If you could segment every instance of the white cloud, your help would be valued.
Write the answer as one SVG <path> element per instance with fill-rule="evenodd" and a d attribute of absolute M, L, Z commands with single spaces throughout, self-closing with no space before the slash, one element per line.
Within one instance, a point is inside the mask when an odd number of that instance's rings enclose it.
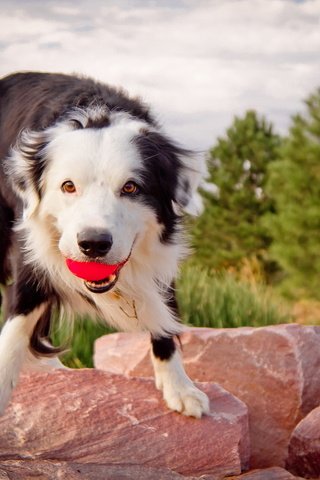
<path fill-rule="evenodd" d="M 0 74 L 21 70 L 42 70 L 85 73 L 107 82 L 123 86 L 134 94 L 139 94 L 152 104 L 168 130 L 189 147 L 205 149 L 212 145 L 217 135 L 222 133 L 231 121 L 234 114 L 242 114 L 247 108 L 255 108 L 275 123 L 282 130 L 286 128 L 291 114 L 301 107 L 301 102 L 319 83 L 320 59 L 320 0 L 310 0 L 303 2 L 287 0 L 183 0 L 172 2 L 83 0 L 76 3 L 62 0 L 42 2 L 33 0 L 27 2 L 3 0 L 0 22 Z"/>

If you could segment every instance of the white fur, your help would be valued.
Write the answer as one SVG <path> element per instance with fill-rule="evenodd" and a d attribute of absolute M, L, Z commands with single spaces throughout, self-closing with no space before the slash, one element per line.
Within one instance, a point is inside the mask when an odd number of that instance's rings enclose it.
<path fill-rule="evenodd" d="M 1 332 L 0 339 L 0 414 L 3 412 L 10 398 L 12 390 L 17 384 L 20 372 L 27 359 L 30 337 L 35 326 L 44 310 L 45 305 L 42 305 L 30 314 L 25 316 L 21 315 L 7 320 Z"/>
<path fill-rule="evenodd" d="M 209 413 L 209 404 L 208 397 L 194 385 L 185 372 L 182 363 L 179 352 L 175 351 L 174 355 L 168 360 L 161 360 L 157 358 L 152 354 L 152 360 L 154 368 L 156 387 L 163 392 L 163 396 L 168 407 L 173 410 L 181 413 L 187 416 L 192 416 L 200 419 L 203 413 Z"/>

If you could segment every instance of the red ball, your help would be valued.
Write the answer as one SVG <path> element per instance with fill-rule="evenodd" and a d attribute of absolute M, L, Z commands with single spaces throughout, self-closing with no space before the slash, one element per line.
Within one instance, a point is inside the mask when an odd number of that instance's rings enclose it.
<path fill-rule="evenodd" d="M 76 276 L 82 279 L 89 281 L 97 281 L 105 279 L 116 272 L 123 264 L 116 264 L 110 265 L 101 263 L 93 262 L 78 262 L 71 259 L 66 259 L 66 263 L 70 271 Z"/>

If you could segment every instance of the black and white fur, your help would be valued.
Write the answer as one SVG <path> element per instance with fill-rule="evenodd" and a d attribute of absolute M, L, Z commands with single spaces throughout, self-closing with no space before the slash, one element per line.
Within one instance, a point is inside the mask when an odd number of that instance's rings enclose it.
<path fill-rule="evenodd" d="M 0 411 L 4 411 L 22 369 L 30 366 L 37 369 L 63 368 L 49 339 L 51 310 L 56 307 L 67 317 L 87 315 L 101 319 L 120 329 L 128 331 L 146 330 L 151 333 L 153 362 L 157 387 L 162 390 L 168 407 L 189 416 L 199 417 L 208 411 L 208 400 L 205 394 L 197 389 L 185 373 L 174 339 L 183 329 L 178 321 L 173 286 L 179 262 L 187 252 L 182 230 L 182 216 L 184 211 L 195 214 L 200 206 L 196 191 L 203 174 L 203 164 L 165 136 L 145 105 L 139 100 L 128 97 L 126 93 L 86 78 L 57 74 L 35 73 L 19 73 L 0 79 L 0 280 L 3 296 L 2 304 L 6 320 L 0 336 Z M 82 261 L 93 261 L 111 264 L 126 262 L 112 283 L 91 285 L 71 274 L 65 263 L 66 258 Z M 73 182 L 74 192 L 64 190 L 65 182 Z"/>

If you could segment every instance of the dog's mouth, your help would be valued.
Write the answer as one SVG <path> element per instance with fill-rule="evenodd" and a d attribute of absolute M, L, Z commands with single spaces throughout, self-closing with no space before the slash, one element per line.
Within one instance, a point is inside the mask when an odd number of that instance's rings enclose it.
<path fill-rule="evenodd" d="M 109 264 L 94 262 L 81 262 L 66 258 L 66 264 L 69 270 L 77 277 L 83 279 L 85 285 L 88 290 L 94 293 L 103 293 L 112 289 L 118 281 L 119 274 L 123 266 L 127 263 L 128 259 L 123 262 L 116 264 Z"/>
<path fill-rule="evenodd" d="M 102 293 L 106 292 L 110 290 L 114 287 L 118 280 L 119 272 L 115 273 L 117 274 L 112 274 L 105 278 L 105 279 L 93 281 L 92 280 L 88 281 L 84 281 L 84 283 L 87 289 L 94 293 Z"/>

